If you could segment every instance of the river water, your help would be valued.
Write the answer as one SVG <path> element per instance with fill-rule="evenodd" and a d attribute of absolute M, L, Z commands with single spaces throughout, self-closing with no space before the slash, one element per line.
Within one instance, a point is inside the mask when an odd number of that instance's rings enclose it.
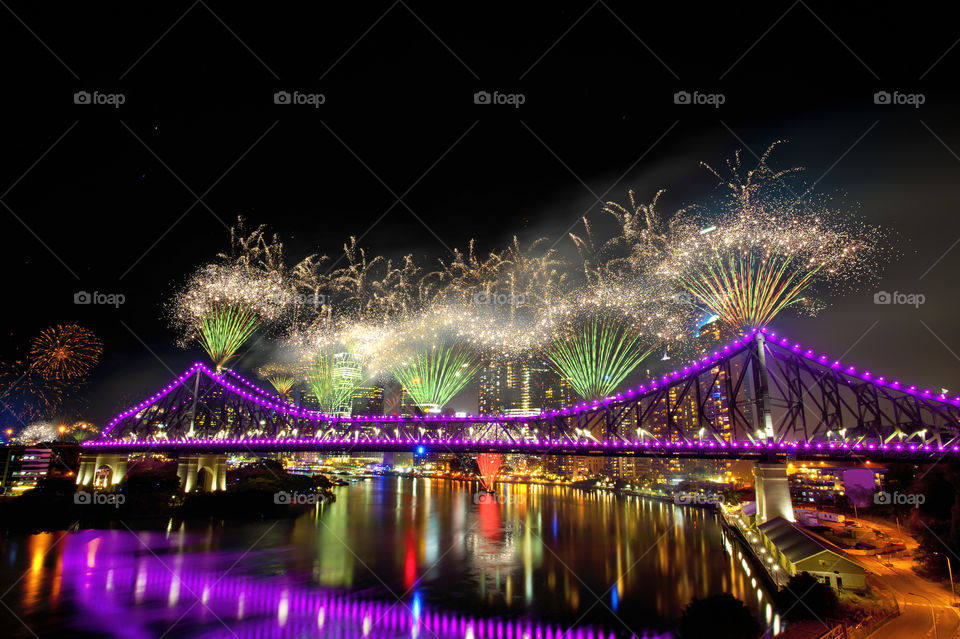
<path fill-rule="evenodd" d="M 157 531 L 130 530 L 121 522 L 112 530 L 88 530 L 8 537 L 0 541 L 0 627 L 6 637 L 110 636 L 131 639 L 154 637 L 366 637 L 542 639 L 560 638 L 665 637 L 689 599 L 727 591 L 747 603 L 765 627 L 778 628 L 780 622 L 753 567 L 738 558 L 736 542 L 727 541 L 713 513 L 707 510 L 557 486 L 502 484 L 494 498 L 478 492 L 474 482 L 386 477 L 360 481 L 336 489 L 337 499 L 295 519 L 240 523 L 172 522 Z"/>

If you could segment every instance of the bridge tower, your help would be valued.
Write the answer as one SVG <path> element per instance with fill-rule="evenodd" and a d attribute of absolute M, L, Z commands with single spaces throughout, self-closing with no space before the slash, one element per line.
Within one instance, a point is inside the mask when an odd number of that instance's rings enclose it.
<path fill-rule="evenodd" d="M 757 510 L 757 525 L 780 516 L 789 521 L 795 521 L 785 463 L 770 460 L 754 463 L 755 490 Z M 772 439 L 774 434 L 769 376 L 766 359 L 765 334 L 758 331 L 755 337 L 756 364 L 753 368 L 758 433 L 763 440 Z"/>

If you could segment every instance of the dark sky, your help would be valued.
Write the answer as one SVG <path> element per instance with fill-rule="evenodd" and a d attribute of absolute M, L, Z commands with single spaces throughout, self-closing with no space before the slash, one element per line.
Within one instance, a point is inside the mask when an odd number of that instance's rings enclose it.
<path fill-rule="evenodd" d="M 892 228 L 900 257 L 887 267 L 879 289 L 925 295 L 921 308 L 874 305 L 875 285 L 840 300 L 813 319 L 785 315 L 775 323 L 784 333 L 851 363 L 919 385 L 960 391 L 957 273 L 960 262 L 960 128 L 956 123 L 960 28 L 946 5 L 884 2 L 688 3 L 461 3 L 263 4 L 243 8 L 234 3 L 10 3 L 0 11 L 0 55 L 4 61 L 0 193 L 3 204 L 4 341 L 0 353 L 9 353 L 48 324 L 76 322 L 93 328 L 106 342 L 104 359 L 89 388 L 92 418 L 107 420 L 122 398 L 151 391 L 203 353 L 179 350 L 163 316 L 163 304 L 191 270 L 228 246 L 227 226 L 240 214 L 271 227 L 286 240 L 290 262 L 312 252 L 336 253 L 349 234 L 360 235 L 372 251 L 393 255 L 413 252 L 433 261 L 475 237 L 489 250 L 513 235 L 561 237 L 584 213 L 598 218 L 601 201 L 668 188 L 670 206 L 711 197 L 715 182 L 697 163 L 719 163 L 739 148 L 758 154 L 775 139 L 788 139 L 773 164 L 804 166 L 819 192 L 842 192 L 867 220 Z M 127 301 L 119 308 L 73 304 L 76 292 L 122 293 Z M 721 107 L 674 104 L 676 91 L 724 94 Z M 273 104 L 276 91 L 324 94 L 323 106 Z M 73 104 L 77 91 L 124 94 L 123 106 Z M 523 106 L 473 104 L 476 91 L 523 94 Z M 923 106 L 873 104 L 877 91 L 924 95 Z"/>

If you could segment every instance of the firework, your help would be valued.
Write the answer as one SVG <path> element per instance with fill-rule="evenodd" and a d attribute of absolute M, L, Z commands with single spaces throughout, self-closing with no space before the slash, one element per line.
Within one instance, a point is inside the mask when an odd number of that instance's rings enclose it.
<path fill-rule="evenodd" d="M 43 442 L 54 442 L 60 438 L 60 434 L 56 426 L 48 422 L 36 422 L 29 425 L 14 435 L 13 441 L 20 444 L 31 445 Z"/>
<path fill-rule="evenodd" d="M 0 410 L 11 413 L 19 423 L 31 420 L 49 418 L 60 408 L 71 390 L 75 390 L 79 385 L 77 381 L 71 381 L 45 378 L 25 359 L 16 359 L 0 363 Z"/>
<path fill-rule="evenodd" d="M 419 350 L 406 362 L 397 367 L 394 373 L 403 388 L 410 396 L 416 405 L 426 412 L 439 412 L 449 400 L 466 386 L 480 369 L 480 361 L 473 352 L 460 347 L 442 344 L 423 350 Z"/>
<path fill-rule="evenodd" d="M 99 437 L 99 430 L 93 423 L 82 421 L 77 421 L 65 427 L 63 433 L 64 437 L 77 442 L 82 442 L 95 439 Z"/>
<path fill-rule="evenodd" d="M 364 382 L 362 363 L 353 353 L 342 353 L 320 352 L 313 359 L 307 370 L 306 381 L 323 411 L 330 414 L 349 415 L 352 409 L 352 393 Z"/>
<path fill-rule="evenodd" d="M 177 299 L 175 307 L 175 320 L 185 331 L 184 342 L 198 341 L 219 369 L 237 355 L 238 350 L 264 322 L 276 320 L 292 302 L 291 291 L 281 276 L 274 273 L 256 270 L 244 266 L 211 264 L 200 269 L 190 280 L 185 289 Z"/>
<path fill-rule="evenodd" d="M 737 329 L 764 325 L 785 308 L 800 305 L 813 310 L 818 283 L 844 285 L 870 272 L 869 258 L 879 237 L 874 230 L 844 222 L 802 189 L 799 198 L 786 183 L 798 169 L 774 171 L 768 165 L 774 145 L 770 146 L 754 168 L 745 167 L 740 152 L 719 171 L 707 167 L 726 189 L 720 207 L 668 208 L 662 189 L 643 199 L 631 190 L 623 203 L 608 202 L 603 210 L 612 234 L 603 235 L 584 217 L 583 229 L 568 235 L 574 246 L 560 249 L 542 237 L 527 244 L 514 237 L 507 246 L 484 252 L 472 241 L 430 273 L 408 255 L 398 261 L 374 254 L 351 237 L 333 261 L 318 252 L 287 269 L 281 243 L 262 226 L 249 231 L 240 222 L 231 232 L 231 254 L 222 256 L 225 265 L 202 268 L 177 301 L 177 316 L 189 339 L 199 340 L 218 366 L 230 360 L 264 323 L 289 319 L 287 341 L 296 350 L 302 372 L 266 376 L 282 396 L 288 394 L 293 380 L 305 378 L 328 413 L 349 413 L 352 392 L 362 380 L 395 377 L 423 410 L 438 410 L 469 383 L 479 362 L 543 356 L 588 400 L 613 392 L 654 347 L 676 347 L 703 313 L 715 314 Z"/>
<path fill-rule="evenodd" d="M 293 387 L 296 380 L 293 373 L 289 367 L 279 364 L 274 363 L 261 367 L 258 372 L 260 376 L 267 380 L 275 390 L 280 398 L 289 401 L 289 394 Z"/>
<path fill-rule="evenodd" d="M 46 329 L 33 341 L 29 353 L 30 365 L 46 379 L 65 380 L 75 380 L 84 378 L 98 362 L 102 353 L 102 344 L 92 331 L 78 325 L 58 325 Z"/>
<path fill-rule="evenodd" d="M 275 233 L 270 239 L 266 234 L 266 225 L 261 225 L 252 231 L 248 231 L 243 216 L 238 216 L 237 224 L 230 228 L 230 240 L 231 249 L 229 254 L 220 253 L 217 257 L 226 263 L 230 263 L 244 270 L 256 270 L 275 275 L 283 275 L 285 271 L 283 244 Z"/>
<path fill-rule="evenodd" d="M 699 231 L 687 229 L 668 248 L 658 268 L 658 274 L 662 282 L 680 287 L 691 305 L 704 312 L 716 315 L 735 330 L 766 326 L 780 311 L 800 304 L 812 312 L 821 304 L 811 296 L 819 288 L 847 289 L 853 283 L 872 279 L 877 271 L 874 258 L 883 237 L 881 229 L 855 223 L 817 202 L 794 200 L 781 178 L 795 170 L 775 172 L 765 166 L 772 147 L 763 156 L 757 168 L 743 173 L 738 156 L 728 164 L 733 175 L 726 184 L 732 193 L 729 210 L 710 221 L 709 226 Z"/>
<path fill-rule="evenodd" d="M 648 336 L 629 328 L 625 321 L 601 315 L 595 315 L 581 324 L 569 327 L 565 333 L 557 337 L 545 350 L 545 356 L 562 377 L 566 379 L 580 396 L 587 400 L 599 399 L 608 395 L 638 366 L 661 340 L 651 340 Z"/>

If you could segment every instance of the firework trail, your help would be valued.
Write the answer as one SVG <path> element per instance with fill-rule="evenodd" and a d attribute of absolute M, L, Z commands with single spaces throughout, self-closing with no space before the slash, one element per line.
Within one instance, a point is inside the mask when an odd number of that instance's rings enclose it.
<path fill-rule="evenodd" d="M 13 414 L 15 422 L 22 423 L 31 420 L 49 418 L 62 406 L 70 391 L 75 390 L 78 386 L 77 382 L 44 378 L 24 359 L 14 359 L 0 364 L 0 412 Z"/>
<path fill-rule="evenodd" d="M 585 400 L 599 399 L 611 394 L 660 342 L 658 338 L 649 336 L 637 330 L 622 319 L 599 314 L 571 325 L 554 339 L 544 350 L 544 355 L 559 374 L 570 383 L 571 387 Z"/>

